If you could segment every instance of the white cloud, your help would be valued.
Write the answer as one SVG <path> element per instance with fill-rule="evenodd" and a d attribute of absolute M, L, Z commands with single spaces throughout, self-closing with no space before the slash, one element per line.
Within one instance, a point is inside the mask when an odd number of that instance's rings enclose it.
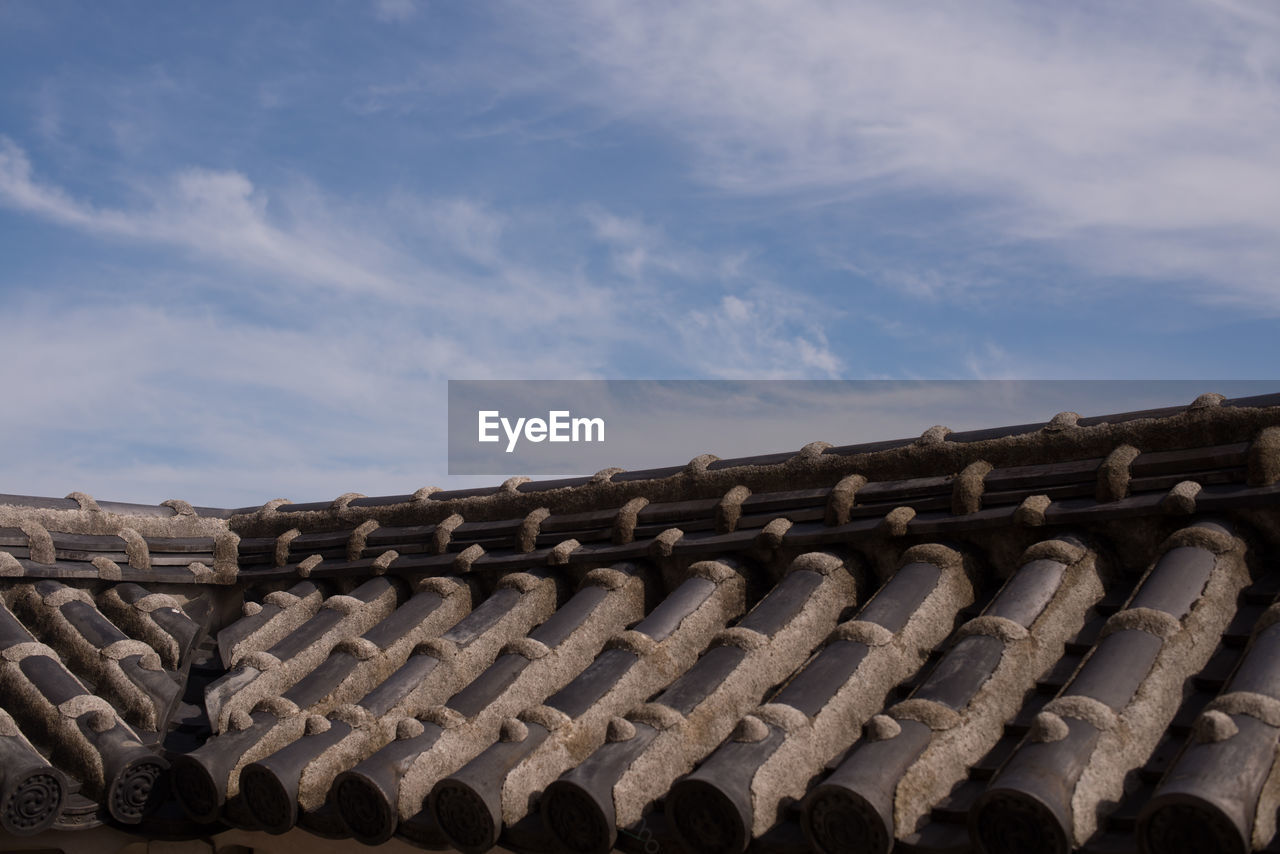
<path fill-rule="evenodd" d="M 622 216 L 595 205 L 586 209 L 585 215 L 597 239 L 609 247 L 614 268 L 621 274 L 633 280 L 640 280 L 653 275 L 671 274 L 684 278 L 706 278 L 715 272 L 713 262 L 703 253 L 678 245 L 667 237 L 663 229 L 638 218 Z M 724 263 L 732 264 L 732 258 Z"/>
<path fill-rule="evenodd" d="M 268 272 L 288 282 L 301 281 L 340 291 L 372 292 L 389 295 L 403 288 L 385 272 L 353 260 L 394 255 L 388 247 L 369 237 L 346 233 L 308 234 L 308 224 L 300 221 L 290 226 L 275 223 L 268 214 L 268 197 L 239 172 L 189 169 L 176 174 L 168 185 L 151 189 L 153 204 L 148 208 L 132 210 L 97 207 L 74 198 L 59 187 L 36 180 L 28 155 L 11 140 L 0 135 L 0 204 L 100 236 L 173 246 L 203 257 Z"/>
<path fill-rule="evenodd" d="M 265 275 L 276 298 L 293 300 L 346 299 L 385 301 L 403 310 L 433 311 L 457 329 L 552 324 L 575 320 L 596 326 L 613 311 L 609 282 L 599 284 L 557 269 L 528 263 L 500 246 L 508 216 L 466 198 L 420 199 L 402 193 L 386 203 L 362 204 L 329 196 L 304 183 L 270 195 L 239 172 L 187 168 L 168 181 L 140 188 L 149 198 L 149 206 L 108 208 L 77 199 L 59 187 L 36 179 L 28 155 L 12 141 L 0 135 L 0 204 L 89 234 L 138 244 L 171 247 L 240 272 L 228 280 L 258 292 Z"/>
<path fill-rule="evenodd" d="M 980 205 L 965 221 L 970 237 L 1048 246 L 1095 272 L 1212 281 L 1229 296 L 1280 308 L 1271 273 L 1280 260 L 1280 11 L 1261 0 L 1191 0 L 1063 7 L 996 0 L 918 7 L 889 2 L 776 4 L 762 0 L 635 4 L 615 1 L 579 3 L 571 15 L 560 9 L 540 23 L 567 35 L 577 63 L 566 74 L 576 93 L 604 111 L 661 128 L 690 146 L 696 177 L 728 193 L 793 195 L 857 205 L 905 190 L 961 198 Z M 1179 266 L 1141 263 L 1150 252 L 1179 255 Z"/>
<path fill-rule="evenodd" d="M 811 377 L 834 378 L 842 374 L 843 364 L 830 348 L 824 330 L 827 321 L 838 312 L 824 313 L 816 300 L 768 286 L 756 286 L 741 295 L 727 293 L 712 307 L 691 310 L 677 321 L 690 367 L 705 376 L 728 379 L 774 379 Z"/>
<path fill-rule="evenodd" d="M 478 199 L 394 196 L 382 205 L 338 200 L 302 183 L 269 193 L 240 172 L 188 169 L 135 191 L 143 200 L 131 205 L 98 205 L 39 178 L 23 149 L 0 136 L 0 205 L 85 235 L 147 250 L 147 269 L 95 267 L 88 282 L 41 283 L 40 293 L 13 280 L 1 353 L 14 399 L 26 402 L 25 417 L 0 424 L 0 440 L 10 451 L 5 490 L 56 495 L 79 489 L 113 499 L 155 501 L 174 496 L 205 503 L 243 506 L 283 494 L 296 500 L 314 500 L 354 489 L 370 494 L 412 491 L 427 482 L 445 483 L 445 379 L 583 378 L 648 372 L 651 358 L 714 376 L 831 376 L 841 367 L 826 345 L 821 316 L 799 314 L 787 295 L 760 284 L 703 312 L 686 313 L 704 272 L 715 285 L 742 277 L 740 258 L 713 259 L 667 238 L 662 228 L 599 209 L 568 219 L 581 233 L 544 258 L 545 211 L 494 210 Z M 593 278 L 585 272 L 594 253 L 647 253 L 644 261 Z M 153 251 L 158 246 L 192 256 L 196 264 Z"/>
<path fill-rule="evenodd" d="M 597 357 L 610 339 L 615 307 L 608 283 L 593 283 L 570 271 L 529 264 L 501 247 L 505 219 L 474 200 L 402 200 L 378 214 L 302 185 L 269 195 L 238 172 L 186 169 L 169 181 L 144 187 L 145 201 L 132 207 L 95 205 L 37 178 L 28 157 L 14 142 L 0 137 L 0 205 L 87 235 L 146 249 L 171 247 L 194 257 L 197 271 L 152 251 L 146 270 L 97 268 L 88 282 L 44 283 L 39 296 L 12 279 L 1 351 L 14 396 L 26 402 L 26 416 L 0 426 L 0 437 L 10 450 L 5 490 L 56 495 L 78 488 L 112 498 L 156 501 L 177 495 L 200 503 L 245 504 L 286 493 L 303 501 L 354 489 L 373 494 L 415 489 L 430 480 L 445 481 L 445 380 L 451 378 L 588 376 L 604 368 Z M 553 347 L 537 346 L 537 335 L 563 328 Z"/>
<path fill-rule="evenodd" d="M 396 200 L 395 209 L 406 216 L 416 229 L 424 235 L 441 242 L 467 258 L 485 264 L 493 264 L 502 257 L 500 242 L 506 226 L 506 216 L 472 199 L 462 198 L 441 199 L 426 203 L 419 199 L 403 196 Z"/>
<path fill-rule="evenodd" d="M 4 492 L 60 495 L 77 488 L 110 499 L 152 501 L 176 496 L 198 503 L 239 506 L 282 495 L 297 500 L 317 500 L 352 490 L 373 494 L 410 492 L 424 485 L 460 485 L 446 476 L 445 379 L 461 377 L 559 376 L 564 358 L 588 358 L 570 342 L 567 353 L 545 354 L 511 341 L 509 328 L 464 330 L 434 329 L 417 317 L 368 321 L 348 317 L 310 318 L 293 330 L 181 306 L 152 306 L 115 298 L 73 307 L 58 299 L 41 296 L 10 307 L 0 353 L 13 399 L 22 401 L 22 416 L 0 424 L 0 440 L 7 449 Z"/>
<path fill-rule="evenodd" d="M 376 0 L 374 5 L 376 18 L 383 22 L 404 22 L 414 17 L 418 11 L 418 3 L 414 0 Z"/>

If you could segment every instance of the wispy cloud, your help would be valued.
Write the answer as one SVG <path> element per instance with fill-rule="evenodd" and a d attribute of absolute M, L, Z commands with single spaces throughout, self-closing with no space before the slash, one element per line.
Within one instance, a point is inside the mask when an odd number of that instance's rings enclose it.
<path fill-rule="evenodd" d="M 711 280 L 726 271 L 733 273 L 734 258 L 715 257 L 710 253 L 679 245 L 666 234 L 664 229 L 641 218 L 620 215 L 593 204 L 585 210 L 585 216 L 597 239 L 609 249 L 614 268 L 620 274 L 634 281 L 670 273 L 685 279 Z"/>
<path fill-rule="evenodd" d="M 12 140 L 0 138 L 0 205 L 74 233 L 148 251 L 153 262 L 143 275 L 97 271 L 91 287 L 58 287 L 41 294 L 10 284 L 8 333 L 0 342 L 0 359 L 10 366 L 11 393 L 28 404 L 27 416 L 0 429 L 14 460 L 40 460 L 40 465 L 9 465 L 5 489 L 43 494 L 95 489 L 111 497 L 156 500 L 175 495 L 224 504 L 253 503 L 283 490 L 300 500 L 355 489 L 373 494 L 417 489 L 424 479 L 446 483 L 444 385 L 447 378 L 586 378 L 674 365 L 699 376 L 829 376 L 840 370 L 818 318 L 799 314 L 790 298 L 761 284 L 737 296 L 721 289 L 744 288 L 740 265 L 681 245 L 659 227 L 597 207 L 564 216 L 575 237 L 548 253 L 546 215 L 459 196 L 432 198 L 396 191 L 381 205 L 337 199 L 305 183 L 265 191 L 241 173 L 190 168 L 135 188 L 135 204 L 98 205 L 40 177 L 27 154 Z M 156 247 L 178 250 L 178 257 L 157 263 Z M 602 255 L 616 263 L 594 273 L 593 257 Z M 691 313 L 680 306 L 701 301 L 711 307 Z"/>
<path fill-rule="evenodd" d="M 824 314 L 820 302 L 774 287 L 756 286 L 741 294 L 727 294 L 711 307 L 690 310 L 677 322 L 683 346 L 692 366 L 702 375 L 728 379 L 834 378 L 842 374 L 844 365 L 829 345 L 824 329 L 831 315 Z"/>
<path fill-rule="evenodd" d="M 150 207 L 127 209 L 98 207 L 75 198 L 57 186 L 39 181 L 25 152 L 10 139 L 0 136 L 0 204 L 100 236 L 173 246 L 203 257 L 271 272 L 286 281 L 303 281 L 339 290 L 356 290 L 389 294 L 401 288 L 392 278 L 367 264 L 353 263 L 352 257 L 391 255 L 389 248 L 363 235 L 358 242 L 349 234 L 337 244 L 333 233 L 315 234 L 309 222 L 297 221 L 290 227 L 274 222 L 268 213 L 268 195 L 255 189 L 249 178 L 238 172 L 187 168 L 162 187 L 148 188 L 153 198 Z"/>
<path fill-rule="evenodd" d="M 429 483 L 445 483 L 445 380 L 452 377 L 573 376 L 571 361 L 590 365 L 590 351 L 569 342 L 555 352 L 542 353 L 516 339 L 509 324 L 490 331 L 431 327 L 422 316 L 397 317 L 376 304 L 368 317 L 323 305 L 320 317 L 302 317 L 294 328 L 187 305 L 149 305 L 137 296 L 100 300 L 74 307 L 59 299 L 35 296 L 7 306 L 9 332 L 0 341 L 0 354 L 14 400 L 23 400 L 23 416 L 0 425 L 0 439 L 9 450 L 5 466 L 5 491 L 50 494 L 80 489 L 107 497 L 153 501 L 176 496 L 200 502 L 244 504 L 283 494 L 301 501 L 352 490 L 374 494 L 410 491 Z"/>
<path fill-rule="evenodd" d="M 0 135 L 0 205 L 91 235 L 136 244 L 168 247 L 240 271 L 230 282 L 260 290 L 262 274 L 270 276 L 270 290 L 291 300 L 325 294 L 332 298 L 374 300 L 422 311 L 446 312 L 454 327 L 558 322 L 570 317 L 598 323 L 610 310 L 611 282 L 594 282 L 556 268 L 526 263 L 517 252 L 500 245 L 508 217 L 475 200 L 458 197 L 430 199 L 399 192 L 382 204 L 333 197 L 304 182 L 271 193 L 258 187 L 242 172 L 185 168 L 167 180 L 148 181 L 134 188 L 146 201 L 134 207 L 105 207 L 75 198 L 63 188 L 37 179 L 26 151 Z M 481 302 L 473 297 L 477 290 L 488 297 Z"/>
<path fill-rule="evenodd" d="M 130 18 L 0 8 L 0 17 L 41 19 L 20 32 L 46 48 L 17 63 L 14 92 L 0 98 L 0 213 L 23 242 L 0 278 L 7 318 L 0 354 L 25 417 L 0 426 L 10 457 L 2 488 L 58 495 L 77 487 L 109 497 L 249 503 L 283 492 L 294 499 L 415 489 L 443 472 L 445 378 L 968 376 L 1199 373 L 1269 353 L 1258 319 L 1280 308 L 1280 13 L 1262 0 L 1177 0 L 1057 7 L 1001 0 L 907 8 L 887 1 L 584 2 L 434 8 L 423 2 L 387 1 L 320 4 L 306 23 L 272 12 L 206 20 L 209 31 L 156 16 L 155 52 L 94 48 L 142 37 Z M 1177 325 L 1232 344 L 1208 357 L 1157 339 Z M 96 26 L 114 27 L 113 36 L 60 55 L 58 47 Z"/>
<path fill-rule="evenodd" d="M 1270 276 L 1280 254 L 1280 11 L 1258 0 L 1152 2 L 1122 8 L 1096 4 L 1055 10 L 998 0 L 920 10 L 890 3 L 726 2 L 697 4 L 582 3 L 541 23 L 568 33 L 579 97 L 621 118 L 658 126 L 690 147 L 695 177 L 727 193 L 798 196 L 856 206 L 903 191 L 970 200 L 968 236 L 1048 246 L 1090 271 L 1158 279 L 1213 280 L 1221 295 L 1280 307 Z M 1144 255 L 1171 251 L 1178 262 L 1143 265 Z"/>
<path fill-rule="evenodd" d="M 375 0 L 374 7 L 376 16 L 379 21 L 390 22 L 404 22 L 414 17 L 419 12 L 419 4 L 414 0 Z"/>

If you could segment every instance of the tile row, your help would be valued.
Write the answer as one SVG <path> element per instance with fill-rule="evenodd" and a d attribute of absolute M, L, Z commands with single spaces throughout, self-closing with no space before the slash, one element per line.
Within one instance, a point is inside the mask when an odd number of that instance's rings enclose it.
<path fill-rule="evenodd" d="M 401 578 L 373 577 L 346 593 L 327 592 L 311 578 L 269 595 L 217 638 L 230 670 L 207 690 L 213 736 L 203 746 L 174 760 L 174 792 L 191 817 L 283 832 L 294 827 L 375 844 L 397 835 L 426 846 L 482 852 L 497 844 L 607 852 L 658 810 L 672 836 L 693 851 L 745 851 L 790 821 L 818 851 L 886 850 L 918 833 L 1027 709 L 1043 678 L 1063 661 L 1107 593 L 1131 593 L 1090 644 L 1079 669 L 1056 697 L 1036 710 L 1024 738 L 967 812 L 968 833 L 983 850 L 1074 850 L 1096 835 L 1098 814 L 1122 795 L 1125 776 L 1146 761 L 1180 706 L 1184 683 L 1204 666 L 1235 613 L 1236 599 L 1251 581 L 1244 540 L 1223 524 L 1206 521 L 1186 526 L 1165 540 L 1149 569 L 1119 564 L 1088 535 L 1047 537 L 1026 551 L 1012 571 L 997 572 L 968 545 L 929 543 L 908 548 L 888 574 L 848 550 L 802 552 L 748 612 L 749 588 L 760 585 L 759 571 L 731 557 L 695 562 L 665 597 L 653 566 L 640 562 L 590 570 L 567 597 L 568 572 L 551 568 L 507 574 L 487 597 L 479 597 L 474 579 L 435 576 L 409 588 Z M 1253 679 L 1206 711 L 1198 731 L 1227 732 L 1241 714 L 1274 729 Z M 1172 793 L 1143 819 L 1144 840 L 1189 808 Z"/>

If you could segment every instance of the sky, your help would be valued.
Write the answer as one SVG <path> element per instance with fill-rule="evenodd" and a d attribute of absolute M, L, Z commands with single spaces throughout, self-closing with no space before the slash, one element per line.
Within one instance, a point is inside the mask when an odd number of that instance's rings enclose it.
<path fill-rule="evenodd" d="M 0 424 L 0 492 L 241 506 L 280 497 L 301 501 L 493 482 L 446 475 L 447 379 L 1152 379 L 1275 379 L 1280 290 L 1280 11 L 1270 0 L 1137 0 L 1133 3 L 951 2 L 428 2 L 424 0 L 185 3 L 0 0 L 0 369 L 8 409 Z M 818 436 L 836 445 L 875 437 Z M 902 421 L 907 436 L 931 425 Z"/>

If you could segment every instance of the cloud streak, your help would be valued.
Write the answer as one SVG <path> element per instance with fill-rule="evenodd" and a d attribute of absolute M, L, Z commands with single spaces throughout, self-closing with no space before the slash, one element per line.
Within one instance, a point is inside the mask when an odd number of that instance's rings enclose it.
<path fill-rule="evenodd" d="M 756 284 L 748 296 L 714 295 L 744 285 L 733 261 L 681 246 L 652 225 L 596 207 L 570 214 L 577 236 L 547 253 L 545 212 L 508 208 L 500 212 L 475 199 L 393 193 L 383 207 L 336 200 L 306 184 L 267 192 L 241 173 L 190 168 L 137 189 L 144 202 L 130 207 L 97 205 L 39 178 L 27 154 L 14 141 L 0 138 L 0 205 L 82 235 L 140 248 L 153 259 L 144 275 L 97 273 L 89 287 L 11 288 L 6 336 L 0 341 L 0 360 L 11 368 L 11 394 L 29 403 L 24 419 L 0 426 L 0 438 L 13 452 L 4 487 L 10 491 L 60 495 L 75 487 L 118 499 L 156 501 L 177 495 L 201 502 L 242 506 L 281 492 L 300 500 L 356 489 L 372 494 L 412 491 L 427 482 L 461 485 L 445 475 L 445 380 L 451 378 L 583 378 L 630 372 L 675 365 L 703 376 L 827 376 L 839 369 L 819 323 L 800 320 L 781 295 Z M 706 284 L 707 312 L 671 309 L 692 281 Z M 185 258 L 158 261 L 155 247 L 173 248 L 197 262 L 198 273 Z M 613 259 L 606 268 L 594 271 L 593 255 Z"/>
<path fill-rule="evenodd" d="M 240 172 L 190 168 L 179 173 L 164 187 L 150 189 L 153 202 L 151 208 L 128 210 L 97 207 L 77 199 L 59 187 L 38 181 L 26 152 L 10 139 L 0 136 L 0 203 L 26 213 L 99 236 L 173 246 L 203 257 L 269 272 L 289 281 L 302 281 L 337 290 L 368 292 L 388 296 L 402 289 L 390 276 L 365 264 L 353 263 L 352 257 L 392 254 L 389 249 L 364 235 L 357 241 L 352 234 L 309 234 L 306 222 L 299 222 L 291 229 L 272 222 L 268 214 L 269 199 Z M 335 244 L 334 237 L 345 238 Z"/>
<path fill-rule="evenodd" d="M 131 17 L 44 14 L 43 48 L 14 67 L 17 94 L 0 98 L 7 137 L 0 136 L 0 218 L 17 224 L 14 257 L 0 281 L 8 317 L 0 351 L 23 416 L 0 426 L 10 456 L 4 489 L 58 495 L 78 487 L 111 498 L 250 504 L 281 493 L 301 501 L 350 491 L 401 492 L 444 480 L 444 381 L 448 378 L 999 376 L 1159 371 L 1196 375 L 1270 350 L 1257 318 L 1280 310 L 1280 16 L 1261 0 L 1141 0 L 1135 7 L 1089 2 L 1059 9 L 1003 0 L 909 8 L 886 2 L 592 2 L 451 9 L 387 0 L 364 8 L 322 3 L 307 25 L 267 11 L 227 50 L 248 21 L 210 16 L 208 37 L 189 42 L 190 23 L 149 16 L 166 49 L 129 62 L 103 38 L 61 56 L 63 28 L 117 27 L 121 45 L 139 37 Z M 1158 339 L 1175 325 L 1229 345 L 1207 354 Z"/>
<path fill-rule="evenodd" d="M 568 31 L 573 60 L 562 59 L 582 98 L 621 119 L 659 126 L 693 152 L 693 176 L 725 193 L 789 197 L 856 208 L 907 192 L 969 200 L 967 237 L 1048 246 L 1094 273 L 1214 281 L 1222 298 L 1280 306 L 1267 270 L 1280 261 L 1280 17 L 1273 5 L 1251 0 L 1182 0 L 1122 7 L 1096 3 L 1056 10 L 997 0 L 917 8 L 876 1 L 851 4 L 738 2 L 700 4 L 591 2 L 539 23 Z M 1143 255 L 1172 251 L 1178 263 L 1142 263 Z"/>

